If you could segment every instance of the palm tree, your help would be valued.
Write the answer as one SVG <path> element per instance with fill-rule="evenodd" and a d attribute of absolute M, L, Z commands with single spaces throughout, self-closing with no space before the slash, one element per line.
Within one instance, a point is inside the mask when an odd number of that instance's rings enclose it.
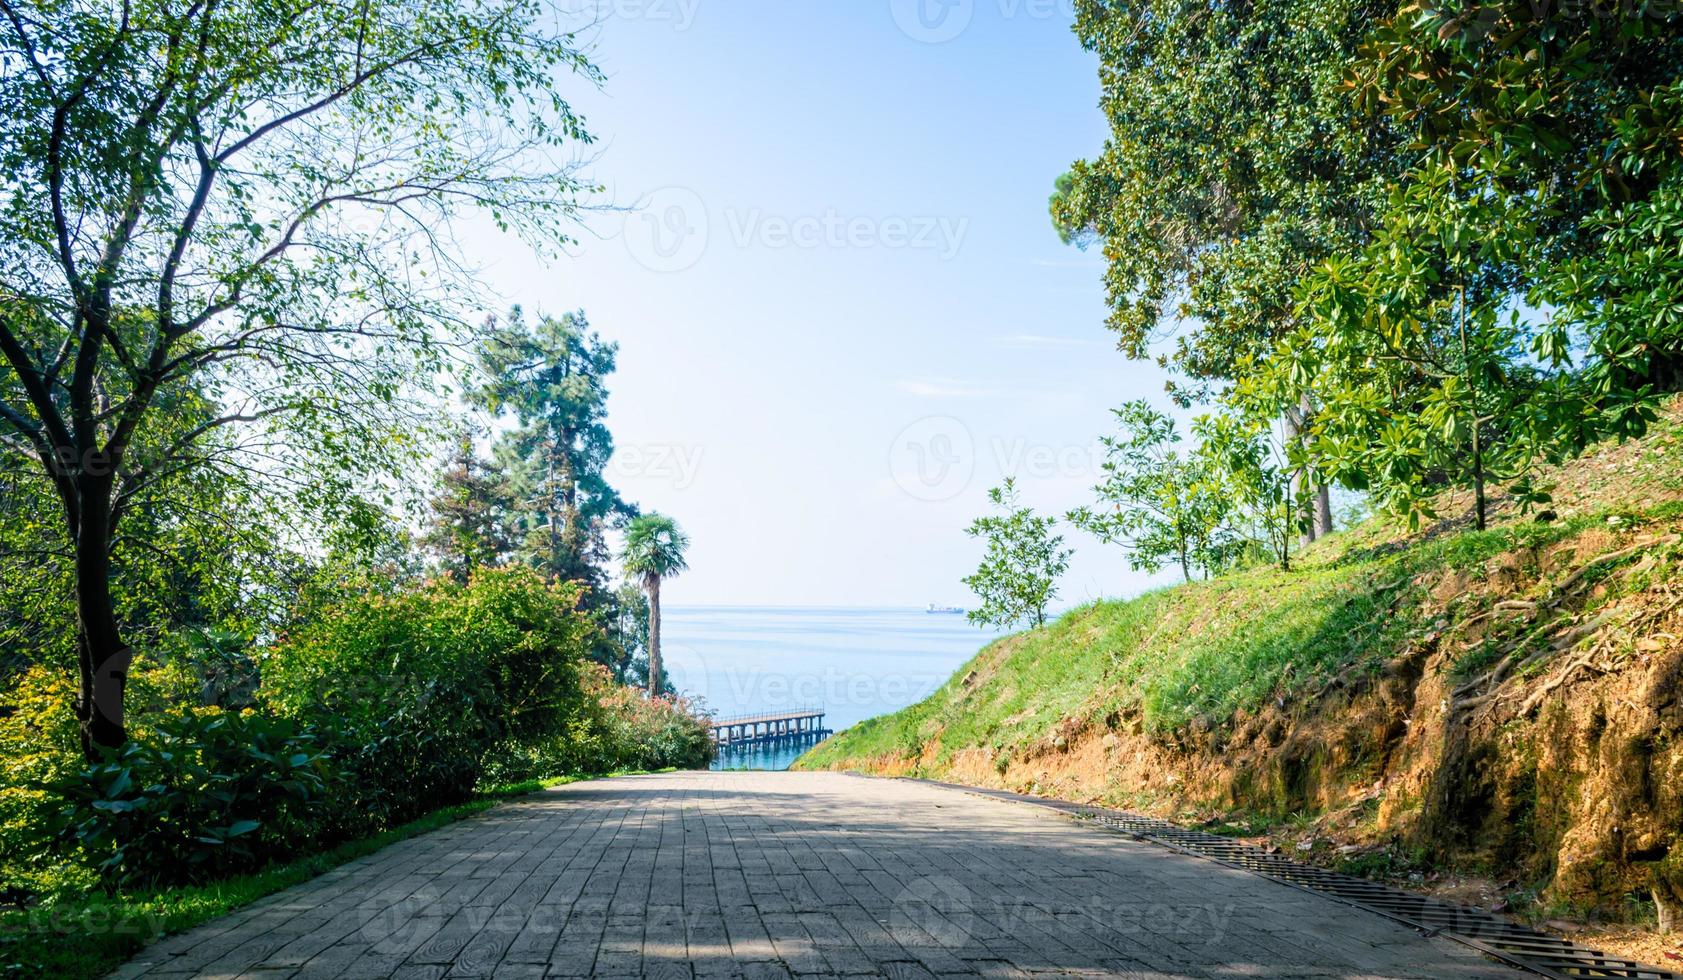
<path fill-rule="evenodd" d="M 627 526 L 624 549 L 621 557 L 623 570 L 627 579 L 641 585 L 649 597 L 648 656 L 648 682 L 650 696 L 658 695 L 662 688 L 661 679 L 660 631 L 661 627 L 660 590 L 662 580 L 687 570 L 685 554 L 690 542 L 674 519 L 662 515 L 651 513 L 633 519 Z"/>

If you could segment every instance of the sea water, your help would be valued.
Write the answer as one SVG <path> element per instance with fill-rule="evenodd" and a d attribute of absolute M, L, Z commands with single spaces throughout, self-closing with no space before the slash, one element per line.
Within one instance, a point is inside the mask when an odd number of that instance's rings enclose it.
<path fill-rule="evenodd" d="M 826 727 L 839 731 L 855 723 L 911 705 L 932 693 L 973 655 L 1000 633 L 972 626 L 963 615 L 908 609 L 672 606 L 663 610 L 663 651 L 669 676 L 680 691 L 700 699 L 718 718 L 811 708 L 823 709 Z M 725 751 L 715 765 L 721 768 L 785 769 L 805 747 L 759 746 Z"/>

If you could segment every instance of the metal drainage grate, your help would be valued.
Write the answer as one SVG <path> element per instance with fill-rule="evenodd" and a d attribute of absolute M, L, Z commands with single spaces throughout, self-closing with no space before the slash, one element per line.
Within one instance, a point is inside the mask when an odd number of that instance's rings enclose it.
<path fill-rule="evenodd" d="M 1631 978 L 1635 980 L 1683 980 L 1683 974 L 1623 959 L 1527 928 L 1494 914 L 1391 888 L 1362 878 L 1305 865 L 1248 844 L 1139 815 L 996 790 L 939 783 L 953 789 L 1052 808 L 1088 820 L 1130 836 L 1261 875 L 1277 881 L 1330 896 L 1422 930 L 1427 936 L 1441 935 L 1474 948 L 1510 965 L 1557 980 L 1588 977 Z"/>

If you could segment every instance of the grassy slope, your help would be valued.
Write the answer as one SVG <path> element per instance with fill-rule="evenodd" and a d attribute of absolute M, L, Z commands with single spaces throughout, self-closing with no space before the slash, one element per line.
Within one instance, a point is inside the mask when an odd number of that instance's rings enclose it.
<path fill-rule="evenodd" d="M 1555 472 L 1557 520 L 1544 524 L 1504 511 L 1489 532 L 1471 532 L 1452 520 L 1411 539 L 1376 520 L 1323 541 L 1303 555 L 1292 573 L 1264 567 L 1156 592 L 1131 600 L 1100 602 L 1071 612 L 1045 628 L 1008 637 L 988 646 L 924 703 L 850 728 L 804 756 L 799 768 L 851 768 L 952 777 L 951 765 L 958 753 L 984 751 L 1003 774 L 1012 756 L 1037 751 L 1096 725 L 1115 728 L 1120 719 L 1135 719 L 1145 732 L 1172 741 L 1178 733 L 1208 731 L 1268 706 L 1321 692 L 1333 677 L 1376 671 L 1411 643 L 1446 626 L 1440 587 L 1447 573 L 1482 578 L 1496 557 L 1613 529 L 1627 537 L 1683 514 L 1683 424 L 1675 410 L 1642 442 L 1603 448 Z M 1462 652 L 1456 671 L 1474 673 L 1494 643 Z M 1446 614 L 1474 616 L 1502 597 L 1486 595 Z"/>

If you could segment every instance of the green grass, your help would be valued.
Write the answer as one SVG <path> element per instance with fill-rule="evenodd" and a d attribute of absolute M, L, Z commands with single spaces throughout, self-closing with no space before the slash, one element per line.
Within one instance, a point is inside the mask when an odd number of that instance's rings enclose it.
<path fill-rule="evenodd" d="M 899 713 L 862 724 L 823 744 L 802 760 L 803 767 L 823 767 L 870 756 L 917 754 L 938 733 L 942 760 L 956 749 L 985 746 L 1008 753 L 1048 736 L 1064 718 L 1088 723 L 1128 715 L 1140 717 L 1147 729 L 1164 733 L 1201 720 L 1217 725 L 1239 710 L 1256 708 L 1269 698 L 1320 684 L 1348 665 L 1376 662 L 1421 627 L 1418 597 L 1408 583 L 1415 555 L 1346 562 L 1321 562 L 1287 574 L 1267 567 L 1151 593 L 1132 600 L 1101 602 L 1073 611 L 1043 629 L 1002 639 L 983 651 L 928 700 Z M 968 687 L 962 680 L 974 670 L 978 680 Z"/>
<path fill-rule="evenodd" d="M 33 908 L 0 913 L 0 975 L 63 980 L 91 980 L 105 975 L 158 939 L 187 930 L 394 844 L 482 813 L 503 802 L 567 783 L 603 777 L 569 776 L 507 785 L 483 792 L 470 802 L 440 809 L 410 823 L 299 860 L 210 884 L 139 894 L 62 899 Z"/>
<path fill-rule="evenodd" d="M 1505 554 L 1543 548 L 1593 528 L 1608 528 L 1608 517 L 1617 513 L 1626 529 L 1678 517 L 1678 503 L 1669 501 L 1646 508 L 1603 508 L 1548 523 L 1523 520 L 1482 532 L 1462 531 L 1397 542 L 1375 521 L 1317 543 L 1288 573 L 1271 566 L 1238 571 L 1215 579 L 1167 588 L 1125 601 L 1102 601 L 1072 611 L 1045 627 L 1001 639 L 980 652 L 927 700 L 896 713 L 861 723 L 818 746 L 799 760 L 797 768 L 860 768 L 891 758 L 921 774 L 940 775 L 960 750 L 991 749 L 1001 773 L 1006 759 L 1064 731 L 1137 720 L 1147 732 L 1165 736 L 1191 728 L 1216 729 L 1271 703 L 1318 695 L 1336 676 L 1351 679 L 1373 671 L 1443 626 L 1439 618 L 1473 614 L 1480 600 L 1457 600 L 1445 611 L 1429 590 L 1450 571 L 1481 579 L 1490 561 Z M 1470 672 L 1488 665 L 1489 653 L 1475 650 L 1460 667 Z"/>

